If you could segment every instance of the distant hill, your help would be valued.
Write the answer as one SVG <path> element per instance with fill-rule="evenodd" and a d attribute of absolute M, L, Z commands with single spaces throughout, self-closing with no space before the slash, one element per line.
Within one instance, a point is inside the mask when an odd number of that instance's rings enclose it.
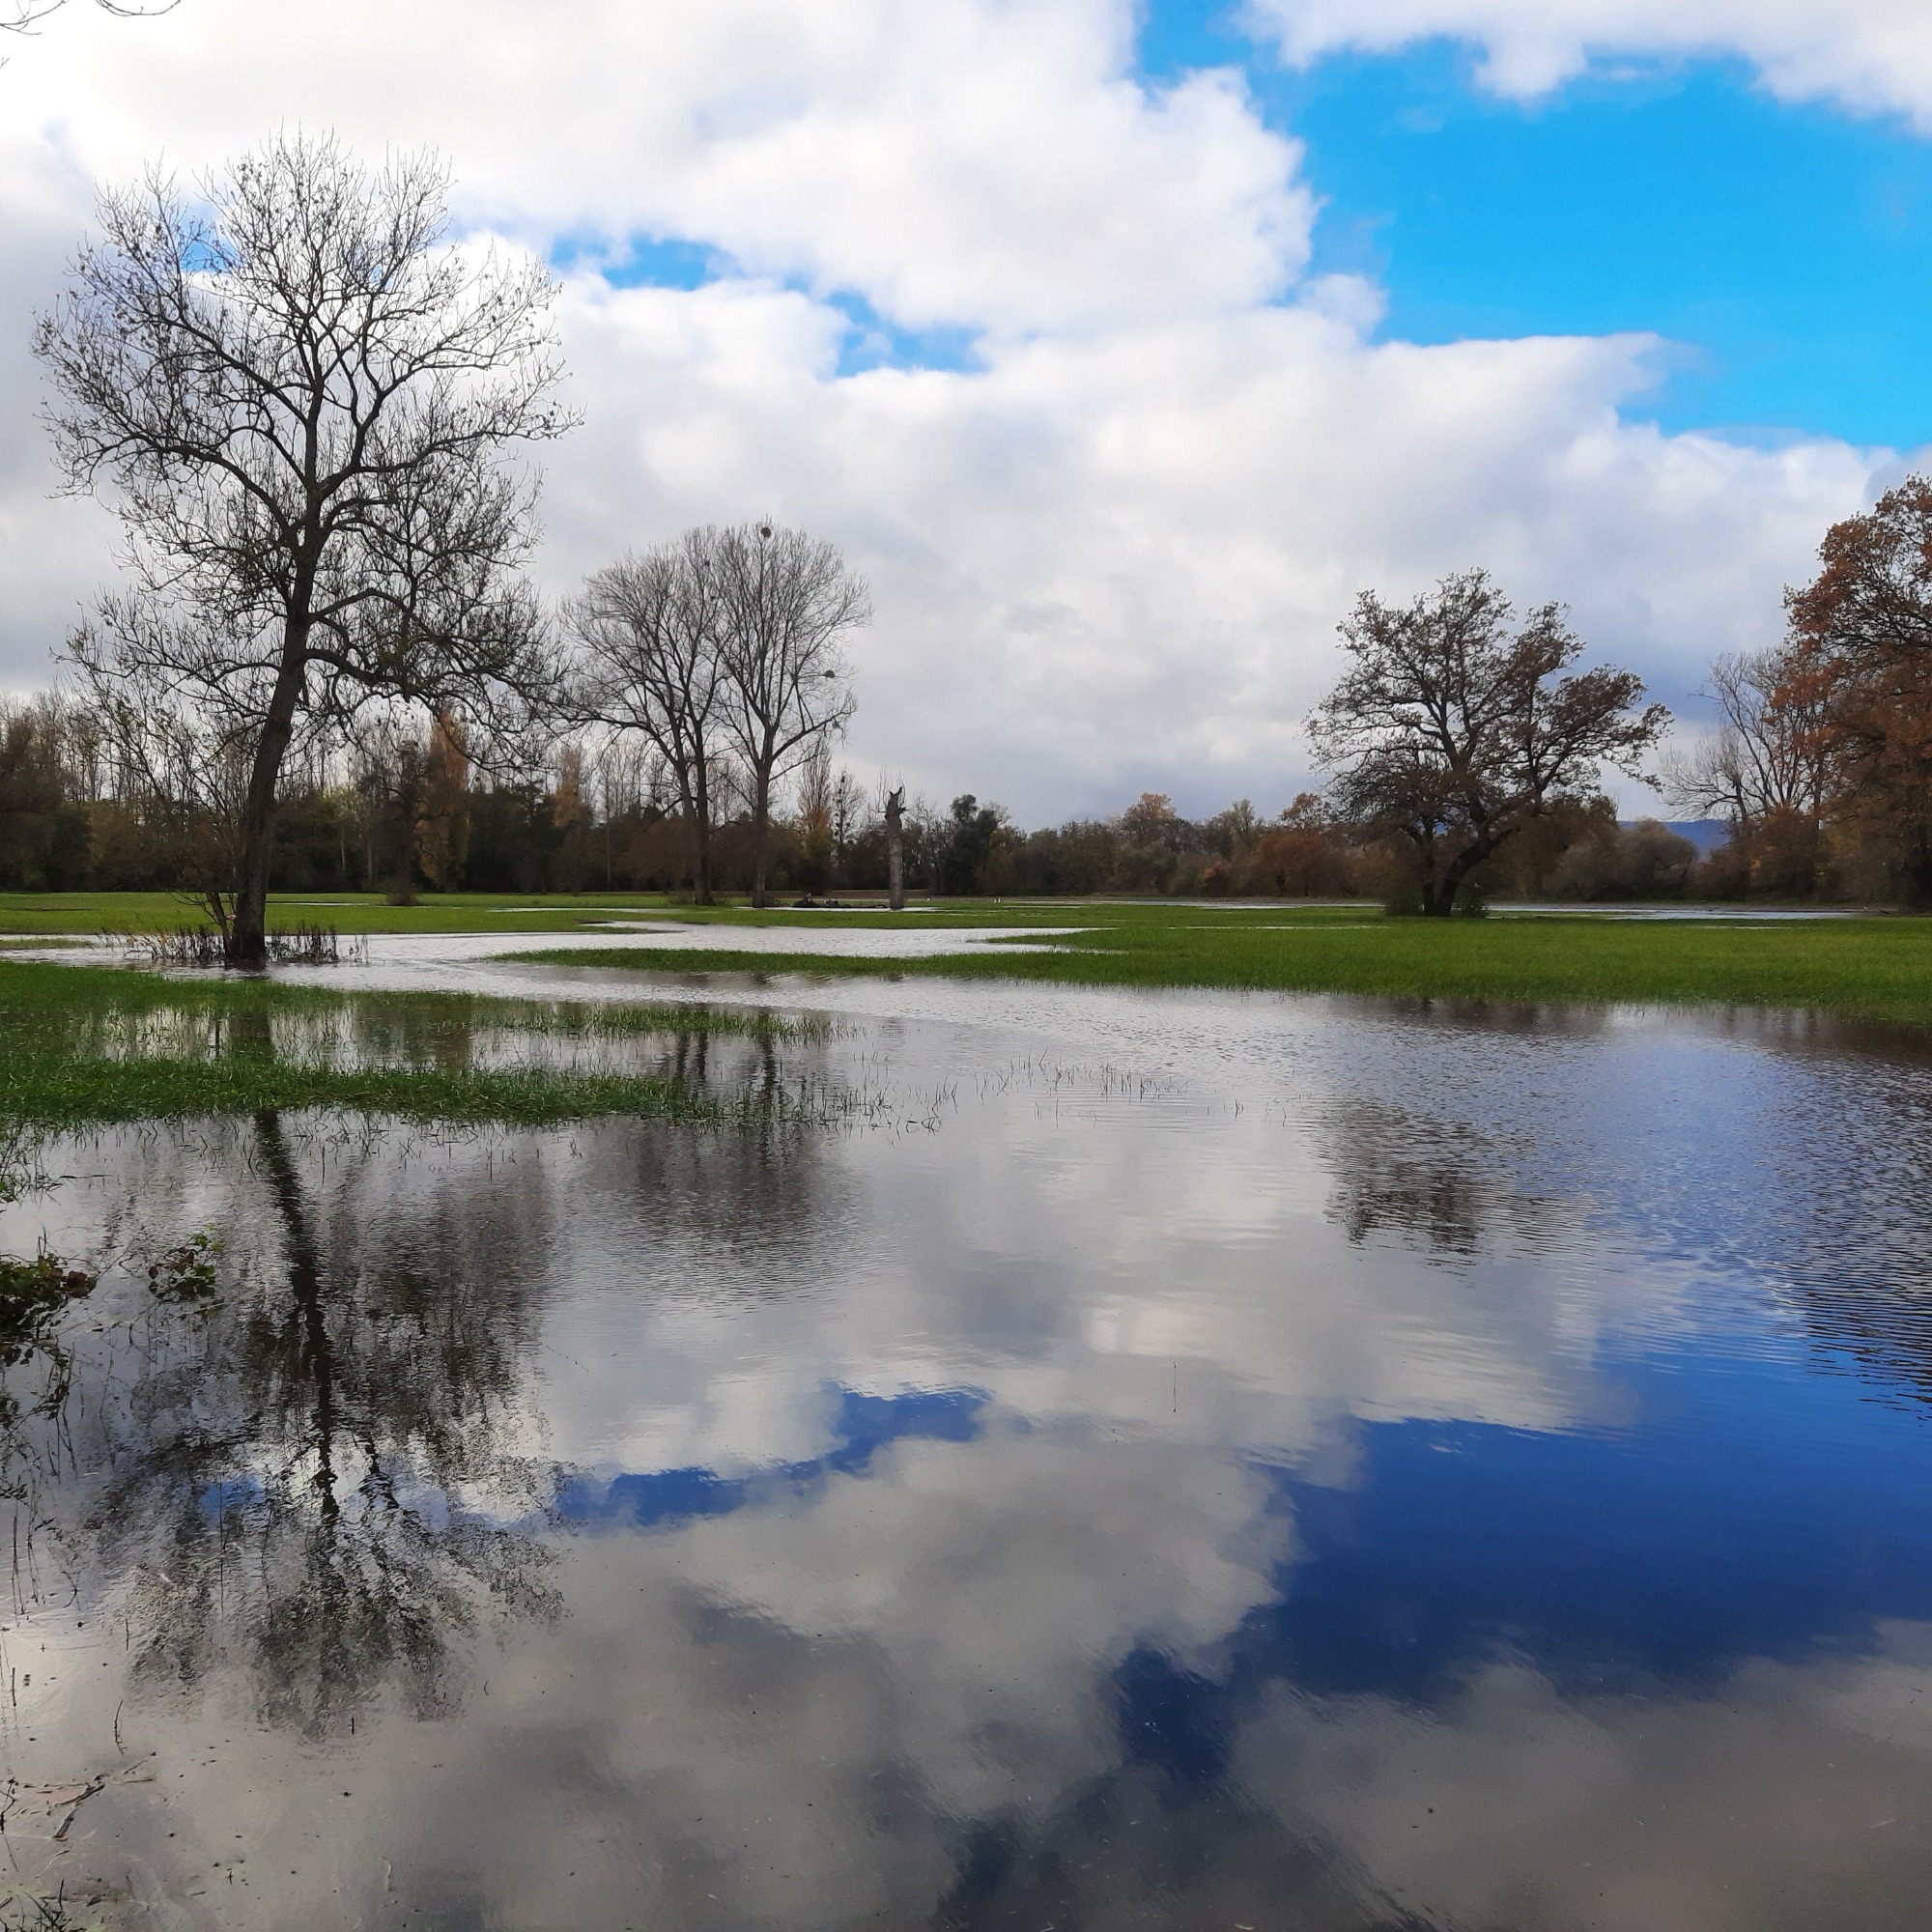
<path fill-rule="evenodd" d="M 1731 832 L 1727 821 L 1716 819 L 1702 819 L 1695 821 L 1662 821 L 1668 830 L 1688 839 L 1695 846 L 1700 857 L 1705 857 L 1727 842 Z M 1626 828 L 1634 827 L 1637 821 L 1619 821 Z"/>

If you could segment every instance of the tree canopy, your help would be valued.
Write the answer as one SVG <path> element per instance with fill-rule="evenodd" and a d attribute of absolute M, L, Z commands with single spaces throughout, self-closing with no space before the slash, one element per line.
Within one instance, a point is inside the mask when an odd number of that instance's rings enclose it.
<path fill-rule="evenodd" d="M 1787 706 L 1807 718 L 1836 810 L 1870 828 L 1891 850 L 1912 900 L 1932 904 L 1932 479 L 1917 474 L 1884 495 L 1871 511 L 1833 525 L 1820 548 L 1820 576 L 1788 598 L 1791 642 L 1781 679 Z"/>
<path fill-rule="evenodd" d="M 518 570 L 534 540 L 535 477 L 504 464 L 505 446 L 555 437 L 571 422 L 553 395 L 560 371 L 547 314 L 554 288 L 542 267 L 449 246 L 444 170 L 431 158 L 397 158 L 370 172 L 329 139 L 277 138 L 190 197 L 162 177 L 100 198 L 101 242 L 81 252 L 63 300 L 40 322 L 36 346 L 57 390 L 50 415 L 70 489 L 104 496 L 126 526 L 134 590 L 106 601 L 71 649 L 84 680 L 135 692 L 144 707 L 188 706 L 247 767 L 228 956 L 233 964 L 260 964 L 277 781 L 292 744 L 346 722 L 370 702 L 403 700 L 449 714 L 544 697 L 554 671 L 543 622 Z"/>
<path fill-rule="evenodd" d="M 1318 760 L 1333 774 L 1331 793 L 1338 810 L 1356 824 L 1399 839 L 1409 849 L 1418 906 L 1427 915 L 1447 915 L 1474 870 L 1535 818 L 1597 791 L 1604 763 L 1641 777 L 1640 761 L 1668 724 L 1668 712 L 1659 703 L 1638 710 L 1644 684 L 1634 672 L 1605 667 L 1562 675 L 1584 649 L 1553 603 L 1536 608 L 1518 625 L 1512 604 L 1484 570 L 1445 577 L 1434 590 L 1397 607 L 1365 590 L 1339 629 L 1351 663 L 1308 723 Z"/>

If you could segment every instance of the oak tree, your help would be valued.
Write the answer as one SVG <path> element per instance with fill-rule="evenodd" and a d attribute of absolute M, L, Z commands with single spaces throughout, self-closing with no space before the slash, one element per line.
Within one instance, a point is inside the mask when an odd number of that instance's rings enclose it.
<path fill-rule="evenodd" d="M 1634 672 L 1609 668 L 1567 672 L 1583 649 L 1554 603 L 1537 607 L 1517 624 L 1512 604 L 1483 570 L 1446 576 L 1434 590 L 1397 607 L 1365 590 L 1339 630 L 1351 662 L 1307 724 L 1319 762 L 1333 774 L 1330 792 L 1340 814 L 1366 831 L 1391 837 L 1408 848 L 1419 909 L 1428 916 L 1449 915 L 1476 869 L 1522 828 L 1559 804 L 1594 793 L 1604 763 L 1641 779 L 1640 760 L 1668 725 L 1668 713 L 1660 703 L 1637 709 L 1644 686 Z"/>

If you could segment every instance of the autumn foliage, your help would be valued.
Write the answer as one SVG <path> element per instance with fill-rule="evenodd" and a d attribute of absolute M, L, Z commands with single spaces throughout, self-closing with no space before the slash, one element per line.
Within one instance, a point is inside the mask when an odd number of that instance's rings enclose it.
<path fill-rule="evenodd" d="M 1884 496 L 1870 512 L 1834 524 L 1820 549 L 1821 572 L 1812 583 L 1788 595 L 1789 641 L 1778 662 L 1773 698 L 1794 748 L 1819 773 L 1815 817 L 1843 842 L 1872 848 L 1913 902 L 1932 905 L 1932 479 L 1916 475 Z"/>

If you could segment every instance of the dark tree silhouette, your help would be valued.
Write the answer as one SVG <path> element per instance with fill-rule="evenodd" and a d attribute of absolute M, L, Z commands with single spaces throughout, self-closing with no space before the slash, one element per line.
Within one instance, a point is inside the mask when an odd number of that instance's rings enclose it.
<path fill-rule="evenodd" d="M 447 246 L 446 175 L 434 160 L 402 158 L 369 173 L 329 139 L 278 138 L 192 199 L 161 178 L 100 198 L 101 242 L 79 255 L 66 298 L 40 322 L 36 346 L 57 391 L 50 416 L 70 489 L 106 496 L 127 527 L 135 592 L 108 600 L 70 648 L 83 678 L 102 694 L 131 685 L 148 704 L 180 703 L 247 765 L 226 955 L 237 966 L 264 963 L 267 886 L 278 782 L 292 745 L 374 704 L 401 700 L 458 715 L 544 700 L 554 673 L 546 631 L 515 572 L 534 540 L 534 478 L 505 466 L 506 447 L 557 436 L 570 420 L 552 396 L 560 372 L 547 316 L 554 286 L 544 270 L 489 257 L 470 265 Z"/>
<path fill-rule="evenodd" d="M 1339 629 L 1352 662 L 1308 723 L 1318 758 L 1334 776 L 1330 792 L 1343 817 L 1403 840 L 1409 847 L 1420 911 L 1435 917 L 1451 913 L 1471 873 L 1530 821 L 1597 791 L 1605 763 L 1640 778 L 1639 761 L 1669 724 L 1668 712 L 1660 703 L 1636 710 L 1644 686 L 1635 673 L 1607 668 L 1558 676 L 1583 650 L 1553 603 L 1537 608 L 1516 628 L 1512 605 L 1484 571 L 1452 575 L 1406 607 L 1391 607 L 1366 590 Z"/>
<path fill-rule="evenodd" d="M 725 676 L 724 720 L 749 796 L 753 827 L 753 905 L 764 906 L 771 810 L 774 784 L 826 736 L 840 733 L 855 708 L 843 648 L 847 635 L 870 621 L 869 594 L 834 545 L 799 530 L 759 522 L 721 532 L 716 556 L 724 605 L 721 646 Z"/>
<path fill-rule="evenodd" d="M 693 881 L 698 904 L 712 902 L 713 780 L 720 748 L 726 668 L 720 648 L 724 613 L 718 530 L 689 530 L 681 539 L 623 557 L 590 576 L 568 616 L 580 653 L 566 708 L 579 720 L 640 737 L 665 760 L 693 838 Z"/>

